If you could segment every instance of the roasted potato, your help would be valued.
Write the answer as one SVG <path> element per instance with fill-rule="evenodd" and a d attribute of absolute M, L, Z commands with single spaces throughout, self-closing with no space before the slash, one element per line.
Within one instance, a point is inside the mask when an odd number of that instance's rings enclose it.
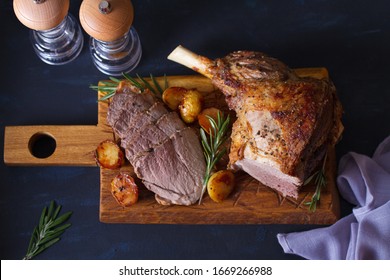
<path fill-rule="evenodd" d="M 208 193 L 211 199 L 216 202 L 221 202 L 227 198 L 232 191 L 234 187 L 234 174 L 229 170 L 220 170 L 212 175 L 209 179 L 207 186 Z"/>
<path fill-rule="evenodd" d="M 121 173 L 116 176 L 115 176 L 111 182 L 111 192 L 114 197 L 116 200 L 121 206 L 128 207 L 134 204 L 138 201 L 138 187 L 131 176 L 125 173 Z"/>
<path fill-rule="evenodd" d="M 184 96 L 187 91 L 187 89 L 182 87 L 170 87 L 163 91 L 162 98 L 163 102 L 172 110 L 177 110 L 178 107 Z"/>
<path fill-rule="evenodd" d="M 179 110 L 182 120 L 187 123 L 192 123 L 196 120 L 199 113 L 201 112 L 202 108 L 203 101 L 203 97 L 200 92 L 195 89 L 190 89 L 192 90 L 187 90 L 187 92 L 185 93 L 183 98 L 179 105 Z"/>
<path fill-rule="evenodd" d="M 216 122 L 217 122 L 218 116 L 219 113 L 222 118 L 222 113 L 223 112 L 218 109 L 213 107 L 202 110 L 202 112 L 197 116 L 199 124 L 209 135 L 212 130 L 209 117 L 210 117 Z"/>
<path fill-rule="evenodd" d="M 124 161 L 124 154 L 122 150 L 120 148 L 114 141 L 110 140 L 105 140 L 98 145 L 95 151 L 95 159 L 98 165 L 101 167 L 109 169 L 115 169 L 119 168 L 123 165 Z"/>

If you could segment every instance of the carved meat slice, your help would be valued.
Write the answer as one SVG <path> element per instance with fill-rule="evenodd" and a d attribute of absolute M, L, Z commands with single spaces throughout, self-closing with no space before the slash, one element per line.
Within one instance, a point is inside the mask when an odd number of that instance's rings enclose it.
<path fill-rule="evenodd" d="M 157 201 L 164 204 L 172 204 L 189 205 L 194 203 L 200 198 L 203 177 L 206 169 L 203 153 L 198 136 L 193 129 L 186 126 L 176 112 L 168 112 L 161 101 L 157 100 L 147 89 L 142 93 L 136 92 L 133 88 L 123 85 L 112 98 L 108 110 L 107 121 L 112 127 L 114 131 L 121 139 L 121 145 L 125 150 L 126 156 L 138 177 L 142 180 L 146 188 L 155 193 Z"/>
<path fill-rule="evenodd" d="M 201 192 L 201 188 L 193 186 L 202 186 L 202 182 L 205 171 L 204 160 L 198 138 L 192 128 L 188 127 L 177 132 L 161 144 L 140 154 L 133 162 L 135 172 L 140 179 L 142 179 L 146 187 L 161 197 L 173 204 L 190 205 L 194 203 L 199 199 Z"/>
<path fill-rule="evenodd" d="M 176 112 L 170 112 L 162 116 L 157 120 L 143 127 L 136 133 L 131 137 L 131 141 L 127 140 L 126 146 L 122 145 L 126 148 L 126 157 L 130 160 L 134 160 L 139 153 L 150 150 L 164 142 L 169 138 L 175 133 L 186 128 L 185 124 L 179 119 Z"/>

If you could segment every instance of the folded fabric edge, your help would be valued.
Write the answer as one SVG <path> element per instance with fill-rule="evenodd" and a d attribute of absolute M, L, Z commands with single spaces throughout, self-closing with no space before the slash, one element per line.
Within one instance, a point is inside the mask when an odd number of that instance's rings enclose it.
<path fill-rule="evenodd" d="M 279 244 L 280 244 L 284 251 L 284 253 L 295 254 L 289 245 L 287 241 L 286 234 L 280 233 L 278 235 L 277 233 L 277 238 L 279 242 Z"/>
<path fill-rule="evenodd" d="M 383 140 L 378 146 L 375 151 L 372 158 L 375 159 L 385 153 L 389 151 L 390 147 L 390 136 L 389 136 Z"/>

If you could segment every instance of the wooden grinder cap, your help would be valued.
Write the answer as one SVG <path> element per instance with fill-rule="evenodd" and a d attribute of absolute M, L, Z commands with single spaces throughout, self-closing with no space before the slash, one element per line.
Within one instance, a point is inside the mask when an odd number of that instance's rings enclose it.
<path fill-rule="evenodd" d="M 79 14 L 80 18 L 80 22 L 84 30 L 92 37 L 100 41 L 111 42 L 123 37 L 129 30 L 133 21 L 134 15 L 132 4 L 130 0 L 84 0 L 81 5 Z"/>
<path fill-rule="evenodd" d="M 14 11 L 19 21 L 27 27 L 31 29 L 38 30 L 48 30 L 53 28 L 59 25 L 64 19 L 68 13 L 69 7 L 69 0 L 14 0 L 13 5 Z"/>

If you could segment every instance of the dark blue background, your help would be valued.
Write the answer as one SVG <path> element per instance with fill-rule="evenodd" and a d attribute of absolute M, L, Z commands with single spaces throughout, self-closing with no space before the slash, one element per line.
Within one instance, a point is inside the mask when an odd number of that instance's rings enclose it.
<path fill-rule="evenodd" d="M 389 134 L 390 106 L 390 54 L 390 5 L 388 1 L 293 0 L 275 1 L 222 1 L 134 0 L 135 14 L 134 25 L 142 41 L 143 55 L 140 64 L 131 74 L 150 75 L 169 75 L 194 74 L 191 70 L 167 60 L 167 56 L 179 43 L 210 58 L 221 57 L 234 50 L 255 50 L 265 52 L 280 59 L 293 68 L 322 66 L 327 67 L 339 93 L 344 109 L 345 134 L 337 147 L 337 158 L 351 150 L 371 155 L 378 144 Z M 294 259 L 299 257 L 284 254 L 276 239 L 277 232 L 290 232 L 317 228 L 312 225 L 248 225 L 242 226 L 142 225 L 104 224 L 99 222 L 99 168 L 69 167 L 8 167 L 0 160 L 0 167 L 0 255 L 1 259 L 20 259 L 24 256 L 32 230 L 37 222 L 42 208 L 54 199 L 63 206 L 63 211 L 73 210 L 72 226 L 63 236 L 61 241 L 40 255 L 37 259 Z M 0 155 L 3 159 L 4 127 L 9 125 L 70 124 L 97 124 L 97 111 L 96 94 L 87 87 L 107 77 L 94 68 L 86 44 L 81 54 L 75 61 L 63 66 L 51 66 L 39 61 L 29 40 L 29 30 L 18 21 L 13 12 L 11 0 L 0 1 L 1 50 L 0 123 Z M 71 0 L 70 12 L 77 17 L 81 1 Z M 342 217 L 351 212 L 351 206 L 342 200 Z M 84 32 L 86 43 L 88 38 Z"/>

